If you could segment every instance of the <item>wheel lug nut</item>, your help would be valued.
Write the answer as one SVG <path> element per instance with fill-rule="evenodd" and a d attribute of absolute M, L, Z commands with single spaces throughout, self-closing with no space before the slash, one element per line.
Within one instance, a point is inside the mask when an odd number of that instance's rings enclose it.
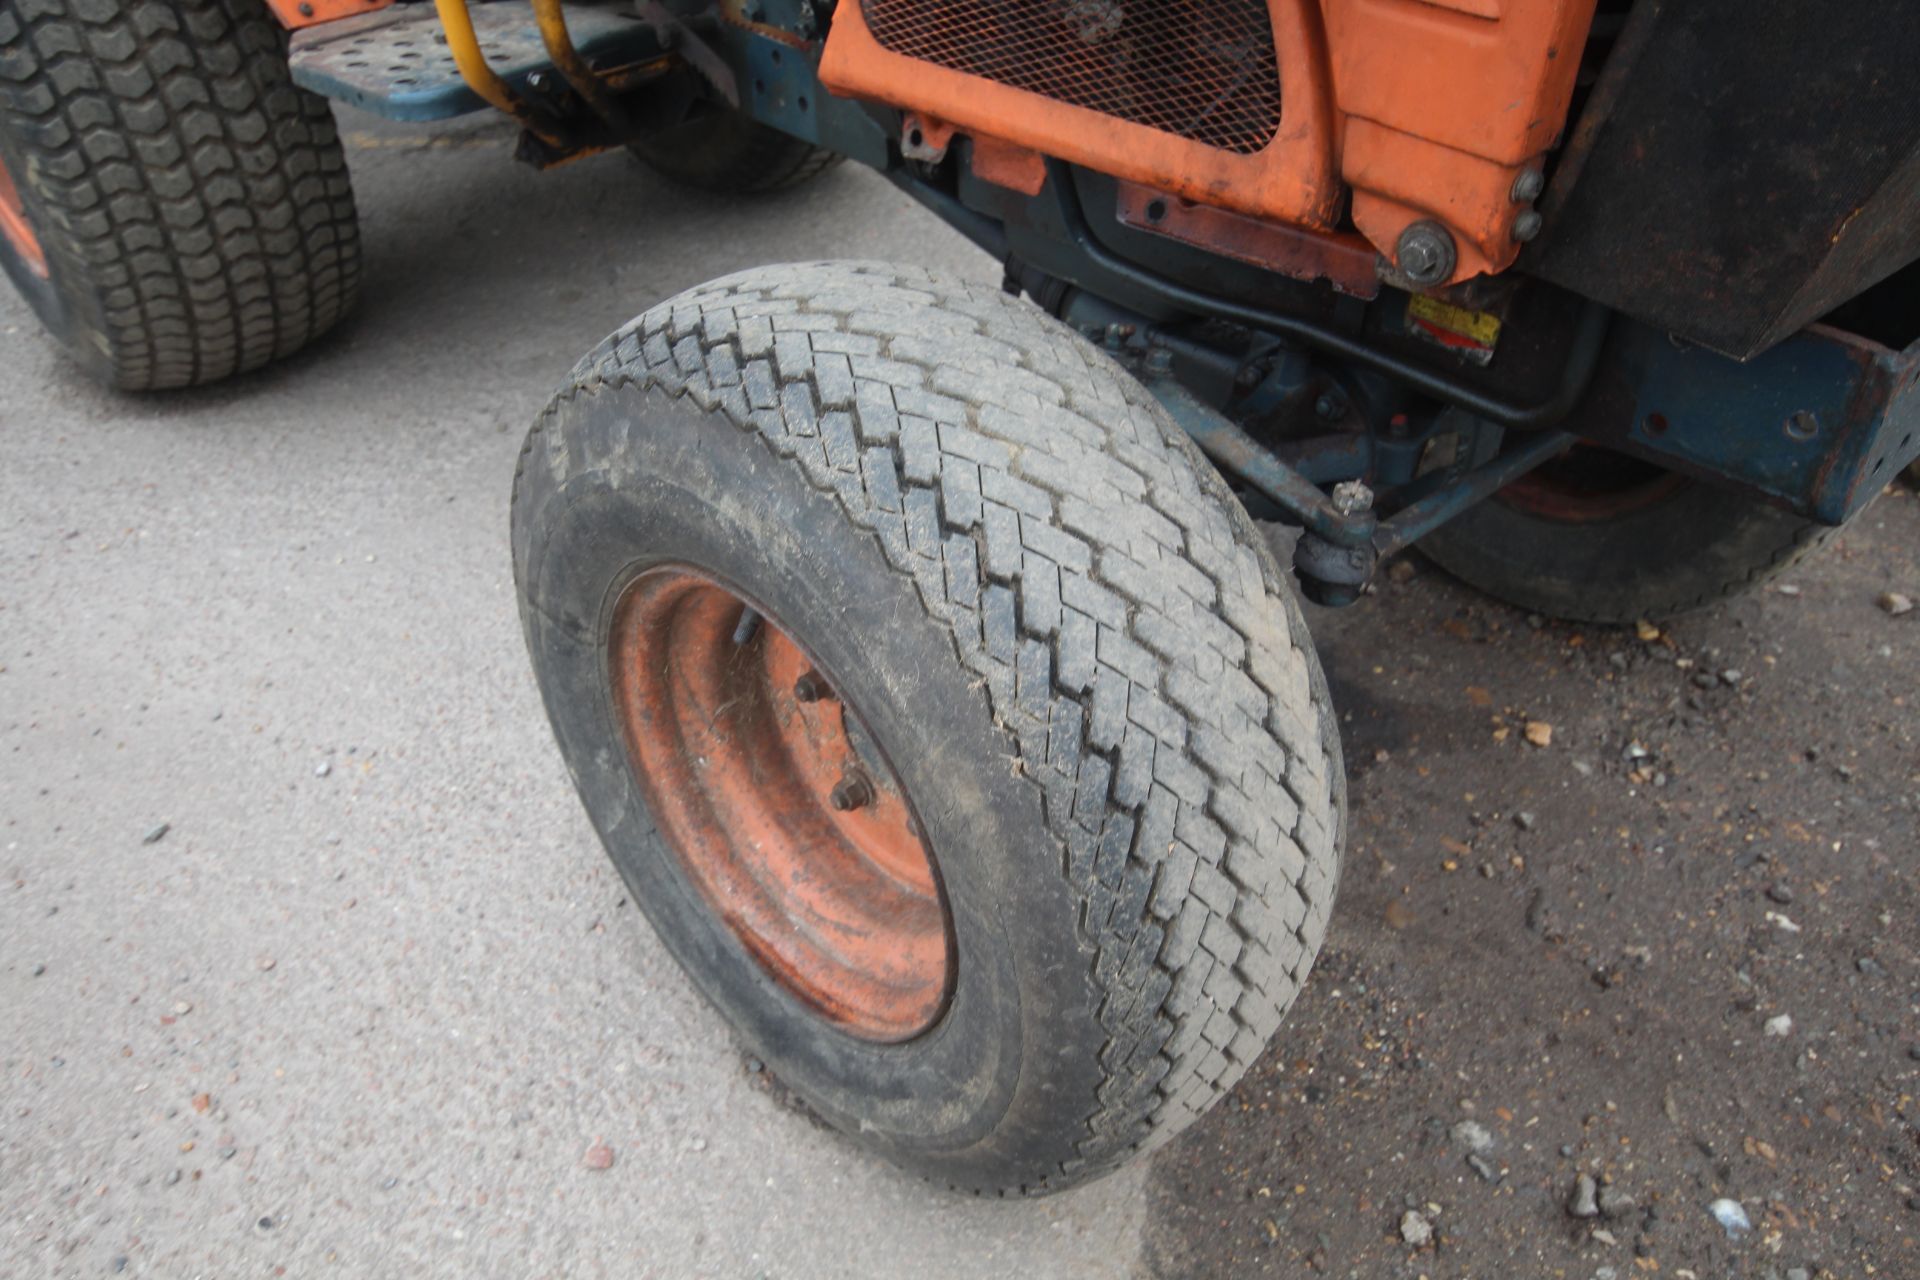
<path fill-rule="evenodd" d="M 833 809 L 843 812 L 859 809 L 872 803 L 874 796 L 872 785 L 863 774 L 856 770 L 848 770 L 834 787 L 830 795 L 830 803 Z"/>
<path fill-rule="evenodd" d="M 832 690 L 823 678 L 814 670 L 808 670 L 798 677 L 795 683 L 793 692 L 796 700 L 803 703 L 811 703 L 832 697 Z"/>

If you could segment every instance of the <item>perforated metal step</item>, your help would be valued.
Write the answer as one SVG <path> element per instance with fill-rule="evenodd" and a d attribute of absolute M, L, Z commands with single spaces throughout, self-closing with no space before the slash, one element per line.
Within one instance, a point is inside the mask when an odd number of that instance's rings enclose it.
<path fill-rule="evenodd" d="M 487 104 L 463 84 L 432 4 L 400 4 L 368 15 L 303 29 L 292 36 L 291 63 L 294 81 L 306 89 L 391 119 L 417 121 L 443 119 L 485 109 Z M 524 90 L 528 76 L 552 69 L 529 4 L 484 2 L 471 7 L 476 34 L 492 68 L 516 89 Z M 566 14 L 574 45 L 589 62 L 619 63 L 648 54 L 657 47 L 646 24 L 613 8 L 567 5 Z"/>

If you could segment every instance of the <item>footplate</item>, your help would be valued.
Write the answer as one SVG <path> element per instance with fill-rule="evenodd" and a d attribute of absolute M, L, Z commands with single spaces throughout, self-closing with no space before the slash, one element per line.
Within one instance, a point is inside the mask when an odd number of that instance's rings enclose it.
<path fill-rule="evenodd" d="M 488 105 L 463 82 L 432 4 L 410 4 L 298 31 L 292 35 L 290 60 L 294 82 L 305 89 L 390 119 L 416 121 L 444 119 L 485 109 Z M 528 91 L 530 78 L 553 69 L 530 6 L 522 3 L 474 4 L 471 11 L 476 34 L 490 65 L 516 92 Z M 647 24 L 614 8 L 568 5 L 567 20 L 575 47 L 589 64 L 615 66 L 655 54 L 659 48 Z"/>

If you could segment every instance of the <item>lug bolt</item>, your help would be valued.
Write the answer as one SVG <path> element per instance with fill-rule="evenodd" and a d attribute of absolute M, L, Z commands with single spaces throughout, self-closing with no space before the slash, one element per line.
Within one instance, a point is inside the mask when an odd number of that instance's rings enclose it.
<path fill-rule="evenodd" d="M 1396 259 L 1400 271 L 1410 283 L 1420 288 L 1436 286 L 1451 278 L 1457 262 L 1457 251 L 1452 237 L 1446 229 L 1433 220 L 1422 220 L 1409 225 L 1401 234 L 1396 247 Z"/>
<path fill-rule="evenodd" d="M 1317 398 L 1314 406 L 1316 415 L 1324 422 L 1334 422 L 1344 415 L 1345 407 L 1340 398 L 1330 393 L 1324 393 Z"/>
<path fill-rule="evenodd" d="M 1544 175 L 1539 169 L 1527 169 L 1519 173 L 1515 178 L 1511 192 L 1511 198 L 1516 203 L 1529 203 L 1538 198 L 1544 192 Z"/>
<path fill-rule="evenodd" d="M 855 810 L 871 804 L 874 798 L 872 785 L 863 774 L 857 770 L 849 769 L 830 792 L 830 804 L 834 810 L 844 812 Z"/>
<path fill-rule="evenodd" d="M 811 703 L 832 697 L 832 689 L 816 671 L 810 669 L 798 677 L 795 683 L 793 692 L 796 700 L 803 703 Z"/>
<path fill-rule="evenodd" d="M 1542 215 L 1529 208 L 1516 216 L 1511 231 L 1512 237 L 1515 241 L 1523 243 L 1529 242 L 1538 236 L 1543 222 Z"/>

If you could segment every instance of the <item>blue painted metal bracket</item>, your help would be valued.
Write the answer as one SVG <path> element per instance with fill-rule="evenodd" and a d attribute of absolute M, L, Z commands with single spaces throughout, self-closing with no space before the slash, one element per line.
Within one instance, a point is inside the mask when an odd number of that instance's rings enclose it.
<path fill-rule="evenodd" d="M 1558 455 L 1574 443 L 1572 435 L 1555 431 L 1510 434 L 1512 446 L 1455 481 L 1423 490 L 1408 485 L 1411 500 L 1383 520 L 1370 509 L 1342 510 L 1326 492 L 1225 416 L 1173 379 L 1149 377 L 1145 384 L 1200 449 L 1221 468 L 1269 498 L 1307 531 L 1338 547 L 1365 550 L 1380 559 L 1406 547 L 1527 472 Z"/>
<path fill-rule="evenodd" d="M 465 85 L 450 53 L 433 5 L 398 5 L 374 13 L 305 28 L 291 37 L 290 62 L 294 82 L 301 87 L 389 119 L 418 122 L 444 119 L 488 109 L 488 104 Z M 476 30 L 492 67 L 518 93 L 528 93 L 530 77 L 553 70 L 530 5 L 474 4 L 472 12 Z M 629 15 L 604 6 L 569 7 L 568 16 L 575 45 L 582 57 L 593 62 L 622 62 L 656 55 L 660 49 L 649 27 Z"/>
<path fill-rule="evenodd" d="M 888 160 L 887 136 L 859 103 L 827 93 L 818 80 L 819 40 L 794 34 L 814 27 L 813 11 L 796 0 L 723 0 L 719 7 L 722 19 L 715 31 L 716 45 L 733 67 L 740 86 L 742 109 L 759 121 L 811 144 L 840 152 L 871 168 L 884 169 Z"/>
<path fill-rule="evenodd" d="M 1817 324 L 1743 364 L 1638 325 L 1617 325 L 1612 362 L 1630 387 L 1631 416 L 1615 413 L 1613 425 L 1585 435 L 1665 466 L 1754 489 L 1815 520 L 1838 525 L 1860 510 L 1920 452 L 1920 340 L 1902 351 Z"/>

